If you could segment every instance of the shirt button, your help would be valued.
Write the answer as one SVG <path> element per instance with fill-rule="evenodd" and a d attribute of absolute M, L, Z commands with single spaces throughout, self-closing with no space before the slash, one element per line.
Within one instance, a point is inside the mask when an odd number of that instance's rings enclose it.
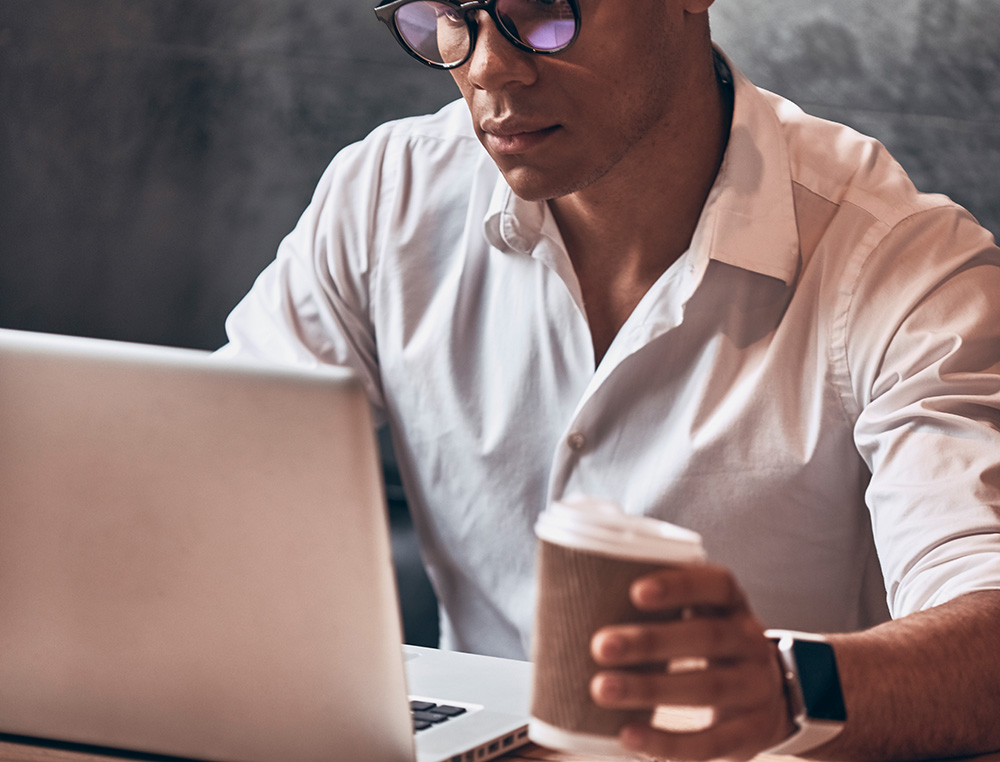
<path fill-rule="evenodd" d="M 570 434 L 567 438 L 567 444 L 569 448 L 575 451 L 579 451 L 584 447 L 586 440 L 582 433 L 577 432 Z"/>

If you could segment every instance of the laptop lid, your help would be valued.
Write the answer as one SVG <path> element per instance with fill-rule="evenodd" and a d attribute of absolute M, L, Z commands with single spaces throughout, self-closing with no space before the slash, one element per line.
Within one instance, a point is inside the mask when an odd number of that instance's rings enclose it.
<path fill-rule="evenodd" d="M 198 352 L 0 330 L 0 732 L 210 760 L 307 762 L 335 759 L 412 762 L 414 756 L 397 605 L 380 475 L 368 403 L 359 382 L 347 371 L 299 372 L 224 360 Z"/>

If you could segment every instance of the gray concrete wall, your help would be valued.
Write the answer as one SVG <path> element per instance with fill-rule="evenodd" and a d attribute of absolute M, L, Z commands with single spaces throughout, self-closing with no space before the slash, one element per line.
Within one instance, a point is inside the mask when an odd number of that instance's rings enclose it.
<path fill-rule="evenodd" d="M 295 222 L 327 162 L 338 149 L 386 119 L 435 108 L 458 94 L 449 76 L 425 70 L 402 54 L 362 0 L 0 0 L 0 325 L 210 348 L 223 342 L 222 320 Z"/>

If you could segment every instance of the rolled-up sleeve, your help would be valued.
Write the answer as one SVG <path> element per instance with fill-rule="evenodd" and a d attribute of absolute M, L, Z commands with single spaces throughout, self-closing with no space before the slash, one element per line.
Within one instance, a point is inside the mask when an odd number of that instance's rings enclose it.
<path fill-rule="evenodd" d="M 941 604 L 967 592 L 1000 588 L 1000 253 L 987 233 L 962 211 L 950 207 L 921 211 L 890 230 L 869 257 L 859 264 L 847 314 L 845 337 L 853 396 L 859 407 L 854 439 L 872 474 L 866 497 L 893 618 Z"/>

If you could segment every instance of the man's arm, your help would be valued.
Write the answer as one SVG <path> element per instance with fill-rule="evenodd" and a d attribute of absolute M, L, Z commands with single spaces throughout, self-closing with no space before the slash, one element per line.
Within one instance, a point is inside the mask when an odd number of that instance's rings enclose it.
<path fill-rule="evenodd" d="M 849 718 L 842 735 L 816 752 L 815 757 L 831 759 L 950 757 L 1000 750 L 1000 590 L 969 593 L 942 605 L 858 633 L 831 637 L 835 650 Z"/>
<path fill-rule="evenodd" d="M 764 635 L 731 574 L 721 566 L 695 565 L 668 569 L 637 581 L 632 588 L 632 601 L 640 610 L 692 610 L 692 616 L 664 623 L 608 627 L 595 634 L 592 646 L 595 659 L 608 670 L 597 675 L 592 684 L 592 695 L 599 705 L 652 708 L 660 704 L 708 706 L 714 708 L 714 723 L 703 731 L 668 733 L 638 724 L 625 729 L 621 737 L 626 746 L 664 759 L 747 759 L 777 744 L 792 732 L 774 645 Z M 912 759 L 976 754 L 1000 749 L 1000 598 L 1000 590 L 968 594 L 938 607 L 858 633 L 831 636 L 839 668 L 848 716 L 843 732 L 831 742 L 804 755 L 821 759 Z M 631 672 L 628 667 L 692 658 L 706 660 L 706 669 L 683 672 Z"/>

